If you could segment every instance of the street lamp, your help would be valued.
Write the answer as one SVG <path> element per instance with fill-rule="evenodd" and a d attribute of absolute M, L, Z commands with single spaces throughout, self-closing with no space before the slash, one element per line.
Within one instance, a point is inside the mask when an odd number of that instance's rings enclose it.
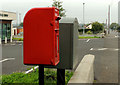
<path fill-rule="evenodd" d="M 84 29 L 85 24 L 85 20 L 84 13 L 85 15 L 84 11 L 85 13 L 84 9 L 85 3 L 83 3 L 83 36 L 85 32 L 85 27 Z"/>
<path fill-rule="evenodd" d="M 21 13 L 19 13 L 19 26 L 21 23 Z"/>

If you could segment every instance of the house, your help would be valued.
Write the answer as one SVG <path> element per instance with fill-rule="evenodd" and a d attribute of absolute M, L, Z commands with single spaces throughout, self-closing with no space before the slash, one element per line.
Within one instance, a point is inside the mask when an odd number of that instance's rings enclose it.
<path fill-rule="evenodd" d="M 88 24 L 90 25 L 86 26 L 86 29 L 92 29 L 92 24 Z"/>
<path fill-rule="evenodd" d="M 4 11 L 0 10 L 0 37 L 3 42 L 5 39 L 5 38 L 10 41 L 11 40 L 12 42 L 12 28 L 13 30 L 12 21 L 15 20 L 16 20 L 16 13 L 12 12 Z"/>

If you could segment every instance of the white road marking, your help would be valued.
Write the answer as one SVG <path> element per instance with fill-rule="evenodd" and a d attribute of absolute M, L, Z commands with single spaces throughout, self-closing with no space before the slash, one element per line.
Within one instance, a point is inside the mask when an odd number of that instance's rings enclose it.
<path fill-rule="evenodd" d="M 120 49 L 115 49 L 113 50 L 118 51 Z"/>
<path fill-rule="evenodd" d="M 101 49 L 97 49 L 100 50 L 107 50 L 109 48 L 99 48 Z"/>
<path fill-rule="evenodd" d="M 15 58 L 6 58 L 8 59 L 1 60 L 0 63 L 3 62 L 10 60 L 15 60 Z"/>
<path fill-rule="evenodd" d="M 33 67 L 32 69 L 29 70 L 24 73 L 27 74 L 33 71 Z M 34 67 L 35 71 L 39 66 L 35 66 L 37 67 Z"/>
<path fill-rule="evenodd" d="M 93 50 L 93 48 L 89 49 L 92 50 Z"/>
<path fill-rule="evenodd" d="M 3 59 L 5 60 L 1 60 L 0 62 L 3 62 L 9 60 L 7 59 Z"/>
<path fill-rule="evenodd" d="M 111 51 L 119 51 L 119 49 L 113 48 L 92 48 L 89 50 L 93 51 L 91 50 L 102 51 L 106 50 Z"/>
<path fill-rule="evenodd" d="M 89 42 L 91 40 L 89 39 L 85 42 Z"/>
<path fill-rule="evenodd" d="M 105 68 L 108 69 L 108 67 Z"/>
<path fill-rule="evenodd" d="M 118 38 L 120 36 L 117 35 L 114 37 Z"/>

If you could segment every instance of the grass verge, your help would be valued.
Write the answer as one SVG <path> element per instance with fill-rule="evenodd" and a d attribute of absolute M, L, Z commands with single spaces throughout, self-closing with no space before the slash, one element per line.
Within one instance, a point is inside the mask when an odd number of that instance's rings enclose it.
<path fill-rule="evenodd" d="M 79 36 L 79 39 L 89 39 L 96 38 L 100 38 L 102 37 L 94 36 Z"/>
<path fill-rule="evenodd" d="M 20 73 L 15 73 L 8 75 L 2 75 L 2 85 L 7 85 L 7 84 L 11 85 L 16 84 L 28 85 L 28 84 L 30 85 L 34 84 L 32 85 L 36 84 L 37 85 L 38 82 L 39 84 L 38 77 L 38 69 L 34 71 L 33 72 L 28 74 Z M 44 79 L 45 83 L 44 81 L 45 85 L 56 85 L 57 83 L 57 71 L 55 71 L 50 69 L 46 69 L 44 73 Z M 67 85 L 68 81 L 69 81 L 73 74 L 73 72 L 67 71 L 65 73 L 65 79 L 66 85 Z"/>
<path fill-rule="evenodd" d="M 13 40 L 18 41 L 23 41 L 23 38 L 13 38 Z"/>

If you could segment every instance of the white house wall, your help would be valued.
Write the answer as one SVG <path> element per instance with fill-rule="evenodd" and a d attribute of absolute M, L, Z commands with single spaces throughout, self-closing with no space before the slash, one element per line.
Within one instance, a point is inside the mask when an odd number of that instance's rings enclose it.
<path fill-rule="evenodd" d="M 7 14 L 9 16 L 0 16 L 0 19 L 3 20 L 16 20 L 16 13 L 12 12 L 0 11 L 0 14 L 4 14 L 2 15 Z"/>

